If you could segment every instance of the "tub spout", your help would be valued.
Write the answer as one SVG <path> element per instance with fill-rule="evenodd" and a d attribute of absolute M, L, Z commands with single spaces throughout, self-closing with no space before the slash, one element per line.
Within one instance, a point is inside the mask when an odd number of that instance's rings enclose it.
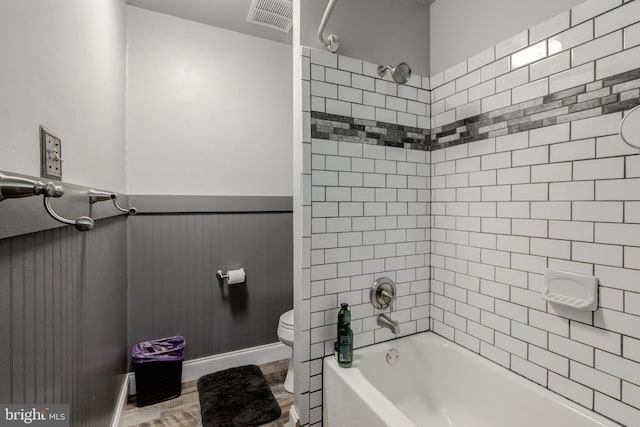
<path fill-rule="evenodd" d="M 377 322 L 379 326 L 385 327 L 391 330 L 396 335 L 400 333 L 400 329 L 398 321 L 395 321 L 385 314 L 382 314 L 378 316 Z"/>

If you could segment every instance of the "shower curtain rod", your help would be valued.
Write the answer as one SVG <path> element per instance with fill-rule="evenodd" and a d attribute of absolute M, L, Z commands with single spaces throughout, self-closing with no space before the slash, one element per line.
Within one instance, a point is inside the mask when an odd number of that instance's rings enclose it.
<path fill-rule="evenodd" d="M 339 37 L 334 34 L 330 34 L 326 39 L 323 34 L 329 19 L 337 0 L 330 0 L 325 11 L 318 30 L 318 37 L 330 52 L 335 53 L 338 49 L 340 44 Z"/>

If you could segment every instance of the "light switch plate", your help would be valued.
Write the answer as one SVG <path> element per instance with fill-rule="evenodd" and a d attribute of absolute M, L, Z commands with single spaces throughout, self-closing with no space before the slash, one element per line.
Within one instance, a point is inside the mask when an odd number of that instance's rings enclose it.
<path fill-rule="evenodd" d="M 47 178 L 61 180 L 62 178 L 62 157 L 61 138 L 49 130 L 40 125 L 41 164 L 41 176 Z"/>

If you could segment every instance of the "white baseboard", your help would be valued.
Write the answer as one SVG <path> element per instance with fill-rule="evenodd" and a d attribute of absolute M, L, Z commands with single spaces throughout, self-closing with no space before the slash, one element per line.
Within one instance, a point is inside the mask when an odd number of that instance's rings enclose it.
<path fill-rule="evenodd" d="M 183 363 L 182 383 L 195 380 L 206 374 L 233 367 L 250 364 L 256 364 L 256 365 L 273 362 L 291 357 L 291 348 L 279 342 L 277 343 L 269 344 L 235 351 L 206 357 L 187 361 Z M 129 395 L 135 394 L 135 377 L 133 373 L 129 373 L 128 378 L 128 391 Z"/>
<path fill-rule="evenodd" d="M 129 375 L 123 375 L 121 381 L 122 381 L 115 408 L 114 413 L 112 418 L 111 427 L 122 427 L 124 423 L 124 413 L 126 409 L 127 403 L 128 391 Z"/>
<path fill-rule="evenodd" d="M 300 418 L 294 405 L 293 404 L 290 408 L 289 413 L 289 427 L 300 427 Z"/>

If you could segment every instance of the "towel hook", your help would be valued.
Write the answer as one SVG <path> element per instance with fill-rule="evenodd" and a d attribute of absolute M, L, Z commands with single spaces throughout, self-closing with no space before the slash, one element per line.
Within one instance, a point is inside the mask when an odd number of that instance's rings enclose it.
<path fill-rule="evenodd" d="M 62 197 L 64 193 L 63 187 L 56 185 L 52 182 L 43 183 L 43 182 L 15 176 L 6 176 L 0 174 L 0 201 L 10 198 L 16 198 L 27 197 L 37 195 L 43 195 L 44 205 L 45 209 L 50 216 L 59 222 L 70 225 L 74 225 L 77 230 L 82 231 L 87 231 L 92 229 L 94 225 L 94 219 L 83 215 L 75 220 L 66 219 L 55 213 L 50 204 L 50 199 Z"/>
<path fill-rule="evenodd" d="M 126 213 L 130 215 L 136 215 L 138 210 L 134 207 L 124 208 L 118 205 L 117 200 L 117 195 L 114 194 L 115 198 L 113 198 L 113 202 L 115 207 L 120 211 Z"/>
<path fill-rule="evenodd" d="M 52 218 L 64 224 L 73 225 L 79 231 L 87 231 L 93 229 L 95 223 L 93 219 L 87 216 L 81 216 L 74 220 L 70 220 L 62 217 L 54 212 L 50 204 L 50 197 L 45 195 L 44 200 L 44 205 L 45 209 L 49 214 Z M 62 187 L 58 187 L 60 190 L 62 193 Z"/>
<path fill-rule="evenodd" d="M 120 207 L 117 203 L 117 199 L 118 197 L 116 193 L 99 191 L 94 190 L 90 190 L 89 195 L 89 200 L 91 204 L 102 201 L 106 201 L 110 200 L 113 201 L 115 207 L 120 211 L 128 214 L 133 215 L 137 214 L 137 210 L 134 206 L 127 209 Z"/>
<path fill-rule="evenodd" d="M 103 201 L 114 200 L 116 197 L 115 193 L 105 192 L 101 191 L 91 190 L 89 192 L 89 200 L 90 204 L 92 204 Z"/>

